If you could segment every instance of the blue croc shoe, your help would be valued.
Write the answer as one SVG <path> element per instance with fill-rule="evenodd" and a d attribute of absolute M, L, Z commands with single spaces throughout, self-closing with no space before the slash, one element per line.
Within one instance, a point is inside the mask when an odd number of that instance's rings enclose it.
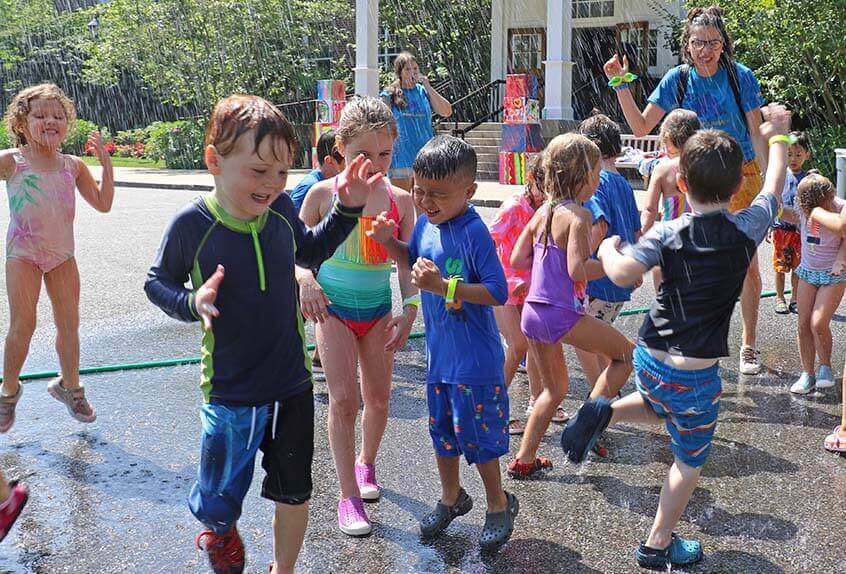
<path fill-rule="evenodd" d="M 606 399 L 601 397 L 597 399 L 586 401 L 567 425 L 561 437 L 561 446 L 568 455 L 571 462 L 580 463 L 584 461 L 596 442 L 611 420 L 612 412 L 611 403 Z"/>
<path fill-rule="evenodd" d="M 820 365 L 816 378 L 816 388 L 829 388 L 835 386 L 834 376 L 830 366 L 826 365 Z"/>
<path fill-rule="evenodd" d="M 636 549 L 635 555 L 638 565 L 643 568 L 655 570 L 668 570 L 669 566 L 682 567 L 699 562 L 704 557 L 701 545 L 698 541 L 688 540 L 679 537 L 673 532 L 670 545 L 661 551 L 648 547 L 643 543 Z"/>

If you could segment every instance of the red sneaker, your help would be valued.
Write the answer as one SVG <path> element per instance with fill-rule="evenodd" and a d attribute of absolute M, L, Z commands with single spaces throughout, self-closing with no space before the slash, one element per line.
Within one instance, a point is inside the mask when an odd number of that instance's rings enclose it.
<path fill-rule="evenodd" d="M 28 488 L 23 484 L 13 481 L 9 481 L 10 494 L 9 498 L 0 505 L 0 542 L 4 539 L 12 527 L 27 502 L 29 494 Z"/>
<path fill-rule="evenodd" d="M 235 526 L 227 534 L 219 535 L 209 529 L 204 530 L 198 534 L 195 540 L 197 547 L 207 553 L 210 565 L 215 574 L 242 574 L 245 566 L 245 550 L 240 536 Z"/>

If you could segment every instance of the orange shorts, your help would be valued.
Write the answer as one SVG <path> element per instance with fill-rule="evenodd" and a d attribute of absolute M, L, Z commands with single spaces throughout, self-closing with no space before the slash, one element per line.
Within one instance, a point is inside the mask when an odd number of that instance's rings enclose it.
<path fill-rule="evenodd" d="M 773 268 L 776 273 L 787 273 L 791 272 L 797 268 L 800 262 L 801 254 L 801 241 L 800 232 L 778 228 L 773 228 Z"/>
<path fill-rule="evenodd" d="M 743 187 L 734 194 L 731 198 L 729 206 L 729 210 L 733 213 L 750 206 L 753 200 L 760 192 L 763 186 L 763 180 L 758 163 L 753 159 L 744 162 L 742 166 L 742 174 L 745 179 Z"/>

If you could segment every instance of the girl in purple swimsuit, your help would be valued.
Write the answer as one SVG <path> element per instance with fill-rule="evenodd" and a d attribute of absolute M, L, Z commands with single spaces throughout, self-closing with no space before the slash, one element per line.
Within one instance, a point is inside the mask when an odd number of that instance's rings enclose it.
<path fill-rule="evenodd" d="M 582 135 L 566 134 L 554 138 L 544 152 L 542 159 L 546 176 L 544 184 L 549 203 L 539 209 L 522 233 L 512 253 L 511 263 L 516 268 L 532 268 L 530 289 L 522 311 L 521 327 L 529 342 L 529 354 L 540 369 L 543 387 L 528 421 L 518 455 L 508 466 L 509 475 L 515 478 L 527 477 L 553 467 L 550 459 L 536 456 L 539 444 L 557 407 L 567 394 L 569 381 L 562 343 L 567 343 L 588 351 L 606 356 L 610 361 L 609 366 L 600 374 L 591 396 L 615 396 L 632 371 L 631 360 L 633 344 L 612 326 L 584 314 L 585 284 L 604 275 L 601 264 L 590 257 L 591 214 L 581 204 L 592 196 L 600 181 L 600 151 L 596 145 Z"/>

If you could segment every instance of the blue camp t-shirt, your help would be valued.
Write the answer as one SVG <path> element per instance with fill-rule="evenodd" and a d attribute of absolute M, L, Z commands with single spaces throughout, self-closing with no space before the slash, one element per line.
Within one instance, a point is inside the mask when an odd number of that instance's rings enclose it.
<path fill-rule="evenodd" d="M 411 167 L 418 152 L 433 136 L 432 117 L 432 110 L 428 94 L 423 84 L 416 84 L 414 88 L 403 90 L 408 105 L 403 110 L 392 104 L 391 109 L 397 123 L 398 136 L 394 144 L 391 169 L 406 168 Z M 379 94 L 384 98 L 391 98 L 386 90 Z"/>
<path fill-rule="evenodd" d="M 641 230 L 640 218 L 633 191 L 627 180 L 618 173 L 601 170 L 600 175 L 600 183 L 593 197 L 583 205 L 591 211 L 593 223 L 600 219 L 605 219 L 609 229 L 604 237 L 619 236 L 623 244 L 633 244 L 637 233 Z M 586 291 L 589 296 L 610 302 L 624 302 L 630 300 L 633 288 L 618 287 L 606 276 L 588 283 Z"/>
<path fill-rule="evenodd" d="M 725 131 L 741 145 L 745 160 L 750 160 L 756 157 L 749 134 L 744 114 L 764 104 L 759 83 L 750 69 L 736 62 L 743 115 L 739 112 L 726 69 L 721 65 L 715 75 L 708 77 L 702 77 L 696 72 L 695 67 L 690 66 L 687 86 L 684 99 L 680 107 L 677 102 L 680 65 L 667 72 L 647 100 L 667 112 L 679 107 L 693 111 L 697 114 L 703 127 Z"/>
<path fill-rule="evenodd" d="M 503 384 L 504 353 L 492 306 L 462 302 L 460 309 L 446 309 L 444 297 L 427 291 L 421 291 L 423 313 L 425 323 L 428 373 L 427 382 L 432 383 L 483 385 Z M 482 283 L 499 304 L 504 304 L 508 295 L 505 275 L 497 255 L 495 245 L 486 226 L 471 204 L 463 214 L 443 224 L 433 225 L 425 215 L 419 216 L 408 245 L 409 263 L 412 267 L 418 257 L 432 260 L 440 270 L 442 277 L 461 276 L 464 283 Z"/>
<path fill-rule="evenodd" d="M 320 169 L 315 169 L 305 176 L 290 193 L 291 198 L 298 213 L 301 208 L 306 195 L 312 186 L 325 179 Z"/>

